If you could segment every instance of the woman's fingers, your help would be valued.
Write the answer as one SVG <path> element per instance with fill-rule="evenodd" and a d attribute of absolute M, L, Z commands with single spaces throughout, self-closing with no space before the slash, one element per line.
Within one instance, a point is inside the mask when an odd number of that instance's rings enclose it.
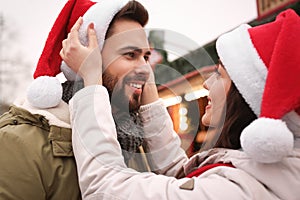
<path fill-rule="evenodd" d="M 98 43 L 96 33 L 94 29 L 94 24 L 92 23 L 90 25 L 89 23 L 88 31 L 88 35 L 89 45 L 88 47 L 93 49 L 98 47 Z"/>
<path fill-rule="evenodd" d="M 82 18 L 79 18 L 72 28 L 66 39 L 62 41 L 62 49 L 60 52 L 61 57 L 65 62 L 71 69 L 79 74 L 84 80 L 84 84 L 86 85 L 98 84 L 102 84 L 102 59 L 100 51 L 98 45 L 96 33 L 94 29 L 94 24 L 92 23 L 88 25 L 87 35 L 89 43 L 87 47 L 81 44 L 79 38 L 79 29 L 82 23 Z"/>
<path fill-rule="evenodd" d="M 59 54 L 60 54 L 61 58 L 64 60 L 65 58 L 64 49 L 66 49 L 66 47 L 67 39 L 66 39 L 62 41 L 62 48 Z"/>
<path fill-rule="evenodd" d="M 77 31 L 78 33 L 80 26 L 81 26 L 83 22 L 83 18 L 81 17 L 79 17 L 71 29 L 70 32 Z"/>

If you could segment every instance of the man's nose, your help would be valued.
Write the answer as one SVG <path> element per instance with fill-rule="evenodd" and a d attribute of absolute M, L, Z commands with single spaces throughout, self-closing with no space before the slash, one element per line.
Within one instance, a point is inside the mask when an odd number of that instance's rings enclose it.
<path fill-rule="evenodd" d="M 139 55 L 137 60 L 136 61 L 135 65 L 136 64 L 137 71 L 138 70 L 142 73 L 147 73 L 147 70 L 149 74 L 149 68 L 148 70 L 149 66 L 151 69 L 149 62 L 145 59 L 143 55 L 141 55 L 143 54 Z"/>
<path fill-rule="evenodd" d="M 136 59 L 136 64 L 139 65 L 148 65 L 149 63 L 141 53 L 138 57 L 137 61 Z"/>
<path fill-rule="evenodd" d="M 150 68 L 149 64 L 145 64 L 141 65 L 138 65 L 135 69 L 135 73 L 139 75 L 145 76 L 149 76 L 151 67 Z"/>

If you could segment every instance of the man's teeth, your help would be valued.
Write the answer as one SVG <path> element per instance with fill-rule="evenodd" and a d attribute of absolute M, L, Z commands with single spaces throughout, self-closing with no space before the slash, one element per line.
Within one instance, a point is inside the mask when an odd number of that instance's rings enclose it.
<path fill-rule="evenodd" d="M 141 84 L 133 83 L 128 84 L 132 87 L 139 89 L 143 88 L 142 87 L 142 85 Z"/>
<path fill-rule="evenodd" d="M 212 104 L 211 103 L 211 101 L 208 101 L 208 105 Z"/>

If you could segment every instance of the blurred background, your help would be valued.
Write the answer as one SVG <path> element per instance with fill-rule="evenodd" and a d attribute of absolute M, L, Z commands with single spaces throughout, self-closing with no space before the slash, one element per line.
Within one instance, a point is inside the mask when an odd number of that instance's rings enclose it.
<path fill-rule="evenodd" d="M 146 28 L 153 53 L 152 52 L 151 64 L 155 74 L 160 97 L 163 99 L 173 121 L 175 130 L 181 137 L 183 147 L 190 156 L 200 149 L 206 136 L 207 128 L 201 122 L 201 117 L 204 112 L 207 101 L 207 92 L 202 86 L 204 79 L 209 76 L 218 60 L 215 50 L 215 41 L 218 36 L 236 27 L 242 23 L 248 23 L 253 26 L 272 21 L 279 12 L 288 8 L 293 8 L 299 15 L 300 5 L 299 0 L 183 0 L 164 1 L 160 0 L 138 0 L 149 10 L 150 20 Z M 50 30 L 66 0 L 32 0 L 26 1 L 18 0 L 0 1 L 0 114 L 7 111 L 9 106 L 16 97 L 25 94 L 27 85 L 32 81 L 32 75 Z M 60 75 L 61 81 L 65 79 Z"/>

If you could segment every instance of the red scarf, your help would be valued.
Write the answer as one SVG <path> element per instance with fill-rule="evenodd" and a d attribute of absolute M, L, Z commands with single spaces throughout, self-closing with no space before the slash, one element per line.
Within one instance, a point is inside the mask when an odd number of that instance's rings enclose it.
<path fill-rule="evenodd" d="M 195 170 L 186 176 L 188 178 L 197 177 L 206 171 L 215 167 L 222 166 L 231 167 L 236 168 L 230 163 L 216 163 L 212 164 L 206 165 Z"/>

